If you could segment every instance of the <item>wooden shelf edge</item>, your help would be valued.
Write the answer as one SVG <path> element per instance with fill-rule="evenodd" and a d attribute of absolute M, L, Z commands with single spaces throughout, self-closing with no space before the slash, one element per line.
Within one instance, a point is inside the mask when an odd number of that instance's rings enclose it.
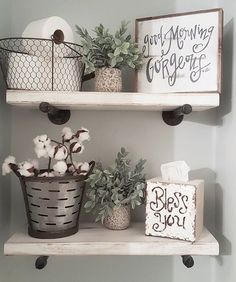
<path fill-rule="evenodd" d="M 4 255 L 26 255 L 49 256 L 53 255 L 57 256 L 70 255 L 143 255 L 148 256 L 153 255 L 210 255 L 214 256 L 219 254 L 219 244 L 210 232 L 205 228 L 199 240 L 193 243 L 184 241 L 156 237 L 144 236 L 144 223 L 135 223 L 129 229 L 121 231 L 112 231 L 98 225 L 92 224 L 82 224 L 80 231 L 76 234 L 66 238 L 50 240 L 36 239 L 30 237 L 24 232 L 14 234 L 4 245 Z"/>
<path fill-rule="evenodd" d="M 194 111 L 200 111 L 214 108 L 219 106 L 219 93 L 176 93 L 156 94 L 125 92 L 114 93 L 100 92 L 88 92 L 80 91 L 82 92 L 42 91 L 7 90 L 6 100 L 9 105 L 33 108 L 37 108 L 41 102 L 47 102 L 56 107 L 66 109 L 76 109 L 109 110 L 137 110 L 154 111 L 171 110 L 184 104 L 190 104 L 193 108 Z"/>

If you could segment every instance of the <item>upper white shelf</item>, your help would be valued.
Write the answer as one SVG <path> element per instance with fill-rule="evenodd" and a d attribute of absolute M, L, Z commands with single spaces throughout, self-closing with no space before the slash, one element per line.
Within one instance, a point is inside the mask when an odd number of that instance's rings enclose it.
<path fill-rule="evenodd" d="M 80 91 L 76 92 L 48 91 L 11 90 L 7 91 L 6 99 L 7 103 L 16 106 L 20 106 L 32 108 L 38 108 L 41 102 L 47 102 L 54 106 L 63 109 L 78 109 L 113 110 L 134 110 L 157 111 L 161 111 L 172 110 L 185 104 L 190 104 L 194 111 L 201 111 L 211 109 L 219 106 L 219 93 L 177 93 L 155 94 L 127 92 L 112 93 L 102 92 L 88 92 Z"/>
<path fill-rule="evenodd" d="M 48 240 L 44 239 L 36 239 L 29 236 L 24 232 L 15 234 L 4 244 L 4 255 L 35 255 L 39 256 L 62 255 L 219 255 L 219 246 L 217 241 L 207 229 L 204 230 L 199 240 L 193 243 L 185 241 L 147 236 L 144 235 L 144 223 L 133 223 L 129 229 L 121 231 L 115 231 L 109 230 L 100 225 L 86 223 L 88 224 L 82 224 L 78 233 L 72 236 L 60 239 L 52 239 Z"/>

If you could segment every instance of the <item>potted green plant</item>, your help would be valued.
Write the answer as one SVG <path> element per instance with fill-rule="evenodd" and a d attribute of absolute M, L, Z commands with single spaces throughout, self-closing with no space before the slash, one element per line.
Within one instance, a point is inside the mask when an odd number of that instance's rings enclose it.
<path fill-rule="evenodd" d="M 130 209 L 133 209 L 142 203 L 144 198 L 145 176 L 143 172 L 145 160 L 140 159 L 138 163 L 132 169 L 130 160 L 128 157 L 128 153 L 123 147 L 120 152 L 118 152 L 114 165 L 104 170 L 102 166 L 99 162 L 87 180 L 88 186 L 86 193 L 88 199 L 85 205 L 86 212 L 94 212 L 96 215 L 96 221 L 101 221 L 104 225 L 106 227 L 110 229 L 117 230 L 126 229 L 130 224 Z"/>
<path fill-rule="evenodd" d="M 133 69 L 141 68 L 143 56 L 135 42 L 131 39 L 131 35 L 127 33 L 127 27 L 128 23 L 123 21 L 120 28 L 116 31 L 114 35 L 110 33 L 109 29 L 107 29 L 101 24 L 94 29 L 95 37 L 91 36 L 87 30 L 76 25 L 78 35 L 80 35 L 83 48 L 83 60 L 85 64 L 87 73 L 95 72 L 95 87 L 96 91 L 118 92 L 122 90 L 122 82 L 121 69 L 124 67 L 129 67 Z"/>
<path fill-rule="evenodd" d="M 73 160 L 74 154 L 81 154 L 84 149 L 84 142 L 90 140 L 89 131 L 85 127 L 73 132 L 69 127 L 65 127 L 62 131 L 61 140 L 58 141 L 50 139 L 46 134 L 38 136 L 33 139 L 35 152 L 38 158 L 48 158 L 48 165 L 47 169 L 39 170 L 38 160 L 30 160 L 17 163 L 15 157 L 11 156 L 6 158 L 2 166 L 2 174 L 5 175 L 13 171 L 20 181 L 25 203 L 26 212 L 28 221 L 28 232 L 30 236 L 44 239 L 55 238 L 59 238 L 71 235 L 78 231 L 78 222 L 82 203 L 85 181 L 93 169 L 95 162 L 91 161 L 90 163 L 85 162 L 83 163 Z"/>

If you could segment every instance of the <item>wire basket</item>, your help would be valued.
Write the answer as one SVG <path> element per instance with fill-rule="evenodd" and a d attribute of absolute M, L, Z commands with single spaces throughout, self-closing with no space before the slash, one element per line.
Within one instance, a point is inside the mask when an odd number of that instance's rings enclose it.
<path fill-rule="evenodd" d="M 23 38 L 8 38 L 0 39 L 0 62 L 2 70 L 8 89 L 32 90 L 53 91 L 77 91 L 81 90 L 84 71 L 84 64 L 81 59 L 81 46 L 77 44 L 65 42 L 63 40 L 56 40 L 55 32 L 51 39 Z"/>
<path fill-rule="evenodd" d="M 14 165 L 12 168 L 20 181 L 24 198 L 25 205 L 28 222 L 28 234 L 34 238 L 49 239 L 60 238 L 72 235 L 78 232 L 79 226 L 79 219 L 82 203 L 85 185 L 85 181 L 93 169 L 95 162 L 91 160 L 90 165 L 90 169 L 86 176 L 72 176 L 70 175 L 62 177 L 23 177 L 14 169 Z"/>

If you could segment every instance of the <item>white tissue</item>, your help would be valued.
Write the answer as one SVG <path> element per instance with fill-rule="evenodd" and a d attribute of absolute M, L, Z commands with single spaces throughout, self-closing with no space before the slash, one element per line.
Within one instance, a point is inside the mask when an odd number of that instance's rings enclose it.
<path fill-rule="evenodd" d="M 176 162 L 165 163 L 167 164 L 162 164 L 161 167 L 162 180 L 167 181 L 178 181 L 185 182 L 189 181 L 189 177 L 188 174 L 190 170 L 189 166 L 187 165 L 185 161 L 174 161 Z"/>
<path fill-rule="evenodd" d="M 63 19 L 59 17 L 55 16 L 52 17 L 46 18 L 45 18 L 35 21 L 34 21 L 27 25 L 21 37 L 30 38 L 51 39 L 51 37 L 54 33 L 58 29 L 63 31 L 64 35 L 64 41 L 74 43 L 74 38 L 72 29 L 68 23 Z M 57 57 L 61 57 L 63 56 L 60 45 L 55 45 L 54 56 Z M 32 46 L 28 46 L 28 41 L 23 41 L 23 45 L 24 45 L 26 51 L 30 54 L 34 55 L 32 52 Z M 52 47 L 48 46 L 48 42 L 45 42 L 44 46 L 45 50 L 48 55 L 48 56 L 52 56 L 51 48 Z M 35 44 L 39 46 L 43 46 L 42 41 L 40 42 L 35 40 Z"/>

